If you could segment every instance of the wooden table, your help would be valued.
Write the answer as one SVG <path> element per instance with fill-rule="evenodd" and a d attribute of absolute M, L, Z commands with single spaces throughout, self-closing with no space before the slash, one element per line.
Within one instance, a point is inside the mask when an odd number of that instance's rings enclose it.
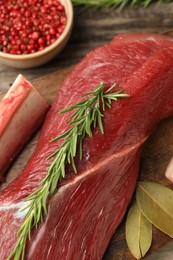
<path fill-rule="evenodd" d="M 111 41 L 114 36 L 119 33 L 132 32 L 141 32 L 160 33 L 173 27 L 173 3 L 166 4 L 156 3 L 145 9 L 137 7 L 127 7 L 122 11 L 109 8 L 97 10 L 92 9 L 83 11 L 81 8 L 75 8 L 75 16 L 74 29 L 70 41 L 62 53 L 49 63 L 41 67 L 32 69 L 24 70 L 20 69 L 20 70 L 10 68 L 0 65 L 0 91 L 4 91 L 8 89 L 11 84 L 19 73 L 24 74 L 29 81 L 46 75 L 52 72 L 60 70 L 76 63 L 82 58 L 91 50 L 96 47 Z M 117 260 L 129 260 L 134 259 L 130 254 L 127 248 L 124 236 L 124 227 L 122 224 L 116 233 L 113 237 L 110 245 L 104 257 L 104 260 L 116 259 Z M 152 167 L 154 173 L 158 171 L 157 167 L 157 160 L 159 160 L 159 155 L 153 151 L 153 154 L 150 159 L 146 159 L 148 155 L 148 149 L 152 150 L 153 144 L 158 146 L 161 144 L 157 144 L 158 137 L 165 133 L 165 126 L 167 131 L 171 124 L 173 130 L 173 120 L 168 120 L 165 125 L 161 124 L 158 132 L 155 133 L 144 148 L 143 151 L 142 164 L 145 164 L 144 171 Z M 157 230 L 157 235 L 155 235 L 152 250 L 156 249 L 170 240 L 167 236 L 162 235 L 162 240 L 158 247 L 157 238 L 160 234 Z M 170 134 L 170 140 L 169 155 L 165 156 L 165 164 L 161 167 L 166 167 L 167 162 L 173 150 L 173 134 Z M 163 155 L 168 147 L 163 147 L 164 142 L 166 141 L 162 140 Z M 153 166 L 156 161 L 155 169 Z"/>

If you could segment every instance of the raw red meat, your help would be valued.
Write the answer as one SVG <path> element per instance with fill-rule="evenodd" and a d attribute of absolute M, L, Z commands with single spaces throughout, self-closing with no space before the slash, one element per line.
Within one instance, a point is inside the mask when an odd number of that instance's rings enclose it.
<path fill-rule="evenodd" d="M 45 116 L 45 115 L 49 108 L 49 105 L 46 101 L 40 94 L 22 75 L 18 75 L 18 76 L 9 90 L 0 102 L 0 165 L 0 182 L 2 179 L 4 174 L 17 155 L 32 136 L 41 125 Z"/>
<path fill-rule="evenodd" d="M 103 81 L 110 85 L 116 82 L 118 90 L 123 87 L 130 97 L 113 103 L 112 108 L 105 111 L 104 124 L 105 132 L 103 136 L 96 128 L 93 138 L 85 137 L 83 151 L 84 156 L 82 161 L 76 159 L 78 174 L 74 174 L 71 168 L 67 166 L 67 177 L 58 187 L 56 194 L 50 199 L 48 208 L 49 214 L 37 231 L 33 230 L 31 241 L 27 244 L 26 259 L 35 260 L 50 260 L 54 259 L 73 260 L 90 259 L 94 260 L 101 259 L 112 235 L 121 221 L 127 208 L 136 184 L 141 146 L 159 121 L 173 114 L 173 57 L 172 53 L 173 43 L 169 38 L 152 35 L 138 35 L 117 36 L 111 43 L 97 49 L 86 56 L 74 70 L 62 85 L 53 105 L 46 118 L 36 150 L 23 171 L 0 195 L 0 259 L 5 260 L 12 250 L 17 240 L 15 235 L 23 220 L 23 214 L 19 211 L 24 205 L 23 199 L 30 193 L 37 189 L 39 183 L 46 174 L 46 169 L 50 162 L 45 159 L 61 144 L 49 142 L 52 138 L 65 131 L 68 127 L 66 121 L 70 118 L 68 113 L 60 115 L 58 111 L 77 102 L 83 94 L 95 88 Z"/>

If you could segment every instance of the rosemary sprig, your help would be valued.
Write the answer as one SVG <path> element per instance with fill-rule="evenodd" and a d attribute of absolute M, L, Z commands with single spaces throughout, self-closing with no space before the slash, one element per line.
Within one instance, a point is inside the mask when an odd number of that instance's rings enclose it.
<path fill-rule="evenodd" d="M 87 7 L 93 7 L 97 8 L 108 7 L 118 7 L 123 8 L 125 5 L 130 4 L 133 6 L 138 5 L 144 7 L 146 7 L 154 1 L 152 0 L 72 0 L 72 3 L 75 5 L 81 5 Z M 171 0 L 158 0 L 154 2 L 171 2 Z"/>
<path fill-rule="evenodd" d="M 8 260 L 12 259 L 17 260 L 21 259 L 24 260 L 26 244 L 28 238 L 30 241 L 32 227 L 37 229 L 39 222 L 43 221 L 43 216 L 47 214 L 47 202 L 49 197 L 56 191 L 57 185 L 61 180 L 65 178 L 65 168 L 67 163 L 71 164 L 75 173 L 77 173 L 76 165 L 74 160 L 77 152 L 77 148 L 79 148 L 79 155 L 82 160 L 82 146 L 83 138 L 87 135 L 91 137 L 93 133 L 93 128 L 99 127 L 102 134 L 104 133 L 103 122 L 103 114 L 107 106 L 110 109 L 112 101 L 117 101 L 118 99 L 128 97 L 128 95 L 123 93 L 123 89 L 116 92 L 110 92 L 115 86 L 115 84 L 106 90 L 105 91 L 106 83 L 101 83 L 95 90 L 86 94 L 80 102 L 72 106 L 61 111 L 60 113 L 63 113 L 74 110 L 68 123 L 70 127 L 67 131 L 52 140 L 52 142 L 63 139 L 62 145 L 52 154 L 47 159 L 55 158 L 49 167 L 48 167 L 46 176 L 40 184 L 39 188 L 28 196 L 24 201 L 27 202 L 27 206 L 23 210 L 27 210 L 27 214 L 25 216 L 25 220 L 17 232 L 18 240 L 15 247 Z"/>

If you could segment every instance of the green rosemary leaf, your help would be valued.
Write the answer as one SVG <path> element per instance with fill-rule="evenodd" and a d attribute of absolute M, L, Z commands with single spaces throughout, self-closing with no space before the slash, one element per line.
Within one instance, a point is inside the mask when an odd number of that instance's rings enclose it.
<path fill-rule="evenodd" d="M 101 95 L 101 100 L 102 106 L 102 110 L 105 111 L 105 104 L 104 97 L 105 96 Z"/>
<path fill-rule="evenodd" d="M 90 115 L 88 114 L 87 113 L 86 120 L 86 132 L 89 136 L 90 138 L 92 136 L 91 125 L 92 122 L 91 121 Z"/>
<path fill-rule="evenodd" d="M 47 160 L 48 160 L 56 156 L 59 152 L 59 150 L 56 151 L 47 158 Z"/>
<path fill-rule="evenodd" d="M 41 204 L 38 204 L 37 208 L 38 206 L 38 212 L 36 218 L 36 222 L 37 224 L 40 220 L 42 213 L 42 205 L 44 204 L 40 203 Z"/>
<path fill-rule="evenodd" d="M 138 1 L 139 0 L 132 0 L 132 5 L 136 5 Z"/>
<path fill-rule="evenodd" d="M 76 131 L 75 131 L 71 141 L 72 151 L 72 157 L 75 157 L 76 156 L 77 144 L 78 135 L 77 132 L 77 128 L 76 126 Z"/>
<path fill-rule="evenodd" d="M 105 102 L 106 106 L 109 108 L 111 108 L 111 104 L 110 106 L 111 101 L 109 99 L 109 102 Z"/>
<path fill-rule="evenodd" d="M 153 0 L 146 0 L 143 2 L 143 6 L 146 8 L 152 1 Z"/>
<path fill-rule="evenodd" d="M 77 173 L 76 164 L 75 166 L 74 158 L 72 156 L 71 161 L 72 167 L 74 171 L 75 175 Z"/>
<path fill-rule="evenodd" d="M 83 140 L 86 135 L 93 136 L 93 128 L 98 126 L 102 134 L 104 133 L 103 120 L 104 115 L 103 113 L 106 107 L 110 108 L 113 101 L 116 101 L 120 98 L 128 97 L 128 95 L 123 93 L 122 89 L 116 92 L 111 93 L 116 84 L 114 84 L 106 90 L 106 83 L 101 83 L 97 88 L 83 96 L 83 100 L 72 106 L 59 112 L 62 113 L 73 111 L 72 115 L 68 117 L 71 119 L 68 123 L 69 129 L 52 140 L 51 143 L 62 139 L 62 143 L 58 149 L 47 158 L 47 159 L 52 161 L 47 169 L 47 174 L 43 180 L 42 180 L 38 189 L 25 198 L 25 202 L 29 203 L 23 210 L 28 210 L 25 216 L 25 219 L 17 233 L 18 240 L 11 254 L 8 258 L 8 260 L 14 259 L 17 260 L 24 260 L 25 254 L 26 240 L 31 238 L 31 228 L 37 228 L 40 222 L 43 221 L 43 215 L 47 215 L 47 206 L 48 198 L 56 191 L 58 183 L 64 179 L 66 174 L 66 164 L 70 163 L 75 173 L 77 173 L 77 169 L 75 163 L 75 158 L 77 153 L 77 149 L 79 149 L 79 153 L 80 161 L 82 158 Z"/>
<path fill-rule="evenodd" d="M 103 115 L 100 110 L 100 106 L 99 105 L 97 106 L 96 107 L 97 112 L 100 117 L 103 117 Z"/>
<path fill-rule="evenodd" d="M 67 154 L 67 160 L 70 165 L 71 162 L 71 155 L 69 151 Z"/>
<path fill-rule="evenodd" d="M 91 114 L 91 118 L 92 122 L 93 122 L 96 115 L 95 116 L 96 112 L 96 109 L 94 108 Z"/>
<path fill-rule="evenodd" d="M 106 94 L 105 97 L 106 98 L 109 100 L 113 100 L 117 101 L 117 97 L 111 96 L 110 94 Z M 120 95 L 119 93 L 118 95 Z"/>
<path fill-rule="evenodd" d="M 125 6 L 129 4 L 133 6 L 141 6 L 145 8 L 149 6 L 152 2 L 152 0 L 72 0 L 72 3 L 77 6 L 80 5 L 81 5 L 88 8 L 91 7 L 95 8 L 112 7 L 123 9 Z M 162 0 L 158 0 L 155 2 L 171 2 L 171 0 L 166 0 L 168 1 Z"/>
<path fill-rule="evenodd" d="M 84 100 L 72 106 L 62 110 L 59 112 L 60 114 L 68 112 L 73 110 L 79 107 L 82 107 L 84 104 L 85 106 L 86 100 Z"/>
<path fill-rule="evenodd" d="M 124 92 L 124 88 L 120 89 L 118 92 L 117 90 L 117 94 L 119 94 L 123 92 Z M 126 95 L 128 94 L 123 94 Z"/>
<path fill-rule="evenodd" d="M 31 223 L 30 221 L 28 228 L 29 229 L 28 238 L 30 241 L 31 237 L 31 230 L 32 228 Z"/>
<path fill-rule="evenodd" d="M 101 133 L 104 134 L 104 130 L 102 121 L 102 117 L 99 113 L 98 115 L 98 123 Z"/>
<path fill-rule="evenodd" d="M 122 98 L 120 97 L 125 98 L 129 97 L 129 95 L 125 94 L 118 94 L 117 93 L 116 98 Z"/>
<path fill-rule="evenodd" d="M 76 123 L 80 121 L 82 119 L 74 119 L 76 120 L 69 121 L 68 124 L 71 125 Z"/>
<path fill-rule="evenodd" d="M 68 130 L 57 137 L 51 140 L 51 142 L 53 142 L 58 141 L 58 140 L 63 138 L 68 135 L 71 131 L 71 129 Z M 48 158 L 49 158 L 49 157 L 48 156 Z"/>
<path fill-rule="evenodd" d="M 22 249 L 22 260 L 24 260 L 25 254 L 25 252 L 26 242 L 24 246 Z"/>
<path fill-rule="evenodd" d="M 93 127 L 96 128 L 97 124 L 97 116 L 95 116 L 94 120 L 93 118 L 94 124 L 93 122 Z M 97 115 L 97 112 L 94 114 Z"/>
<path fill-rule="evenodd" d="M 109 88 L 107 88 L 109 89 L 105 91 L 105 94 L 109 93 L 114 87 L 115 89 L 116 84 L 114 84 Z M 121 91 L 122 91 L 123 93 L 124 89 L 120 89 L 122 90 L 115 92 L 118 93 Z"/>

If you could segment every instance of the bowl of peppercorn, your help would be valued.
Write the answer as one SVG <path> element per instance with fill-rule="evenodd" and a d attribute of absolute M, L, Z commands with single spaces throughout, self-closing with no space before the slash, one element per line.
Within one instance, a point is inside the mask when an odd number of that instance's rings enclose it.
<path fill-rule="evenodd" d="M 71 34 L 73 22 L 73 8 L 71 0 L 19 0 L 8 0 L 4 1 L 0 0 L 0 62 L 8 66 L 18 68 L 31 68 L 39 66 L 49 61 L 62 51 L 66 44 Z"/>

